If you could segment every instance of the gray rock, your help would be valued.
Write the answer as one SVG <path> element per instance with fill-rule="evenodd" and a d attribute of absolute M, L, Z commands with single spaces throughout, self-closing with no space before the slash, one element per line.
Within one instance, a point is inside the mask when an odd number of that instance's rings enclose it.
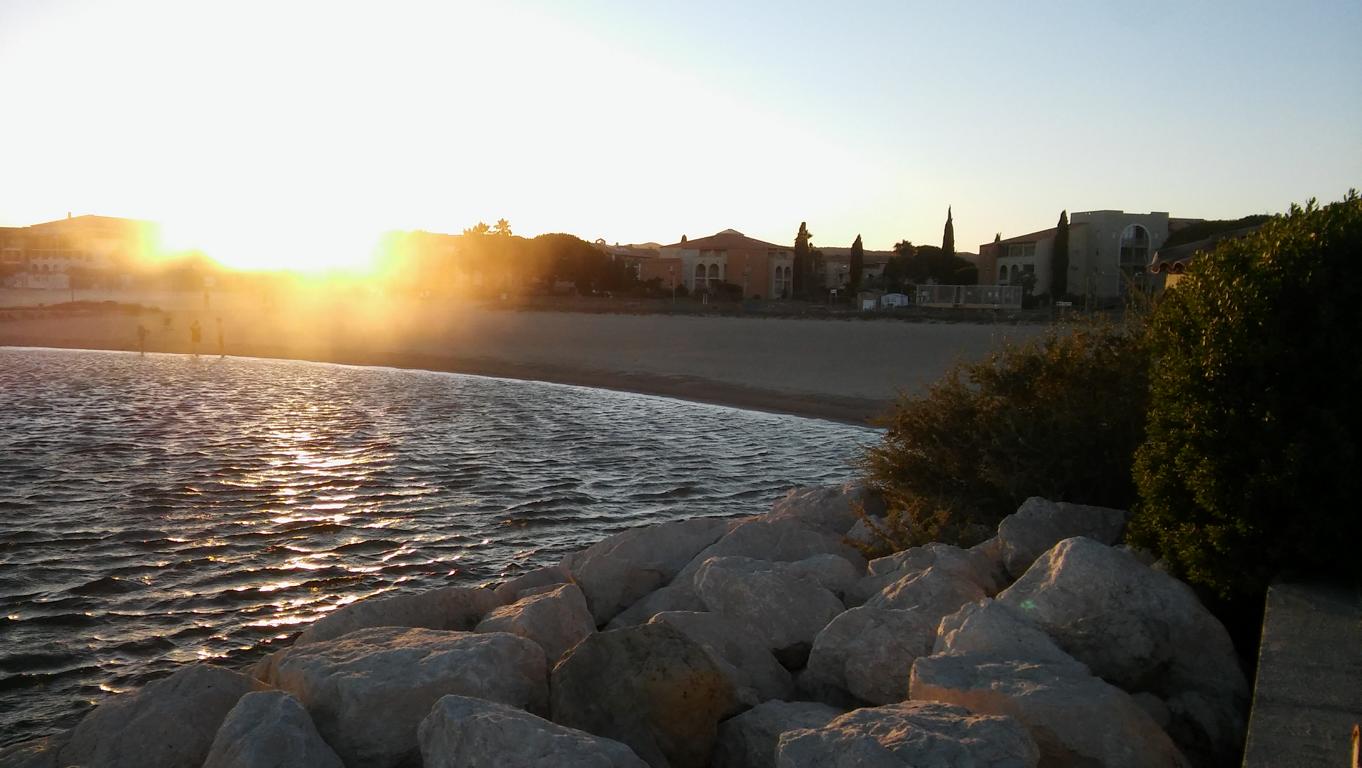
<path fill-rule="evenodd" d="M 1151 692 L 1165 700 L 1171 713 L 1170 731 L 1190 758 L 1211 764 L 1231 759 L 1243 745 L 1248 686 L 1225 628 L 1205 609 L 1185 583 L 1143 565 L 1131 554 L 1082 537 L 1064 540 L 1040 557 L 1021 579 L 998 596 L 998 602 L 1012 607 L 1051 636 L 1063 650 L 1088 666 L 1094 674 L 1126 690 Z"/>
<path fill-rule="evenodd" d="M 63 768 L 58 761 L 58 753 L 65 742 L 67 733 L 24 741 L 0 748 L 0 768 Z"/>
<path fill-rule="evenodd" d="M 859 587 L 860 599 L 864 600 L 884 587 L 905 577 L 934 567 L 941 571 L 973 582 L 989 596 L 995 594 L 1002 585 L 996 575 L 995 566 L 984 551 L 972 549 L 962 549 L 953 545 L 934 542 L 920 547 L 913 547 L 872 561 L 868 564 L 866 584 L 879 583 L 872 589 L 866 590 L 866 586 Z"/>
<path fill-rule="evenodd" d="M 1117 543 L 1123 534 L 1128 514 L 1123 510 L 1050 501 L 1039 497 L 1033 497 L 1026 500 L 1014 514 L 1005 517 L 998 527 L 998 537 L 1001 543 L 1004 565 L 1013 579 L 1020 578 L 1037 558 L 1064 539 L 1081 536 L 1109 545 Z"/>
<path fill-rule="evenodd" d="M 524 596 L 522 592 L 541 587 L 558 584 L 567 583 L 571 580 L 571 574 L 560 564 L 555 564 L 535 569 L 510 579 L 495 587 L 494 594 L 501 604 L 510 604 Z"/>
<path fill-rule="evenodd" d="M 651 592 L 669 583 L 694 556 L 725 533 L 733 523 L 719 518 L 697 518 L 630 529 L 611 536 L 582 551 L 566 555 L 560 565 L 570 573 L 584 594 L 597 626 L 604 625 L 622 610 Z"/>
<path fill-rule="evenodd" d="M 1000 659 L 1077 665 L 1086 674 L 1088 669 L 1057 646 L 1050 636 L 1030 622 L 1016 610 L 1000 602 L 987 599 L 967 604 L 955 613 L 941 619 L 932 653 L 974 654 Z"/>
<path fill-rule="evenodd" d="M 646 623 L 659 613 L 680 611 L 697 612 L 705 610 L 705 605 L 696 592 L 691 577 L 677 577 L 673 582 L 641 598 L 611 620 L 607 627 L 613 629 Z"/>
<path fill-rule="evenodd" d="M 825 687 L 847 693 L 856 700 L 874 705 L 898 702 L 907 698 L 910 668 L 919 656 L 930 655 L 937 630 L 937 622 L 912 612 L 863 606 L 849 610 L 836 617 L 815 638 L 808 662 L 806 687 L 818 691 Z"/>
<path fill-rule="evenodd" d="M 571 584 L 545 585 L 550 590 L 523 598 L 512 604 L 493 610 L 475 628 L 475 632 L 508 632 L 536 642 L 544 651 L 550 668 L 568 650 L 583 638 L 595 631 L 594 621 L 579 588 Z"/>
<path fill-rule="evenodd" d="M 905 576 L 886 587 L 865 602 L 866 607 L 882 608 L 911 611 L 917 613 L 925 620 L 934 624 L 945 616 L 955 612 L 964 604 L 985 598 L 985 592 L 973 580 L 946 567 L 934 566 L 922 571 Z"/>
<path fill-rule="evenodd" d="M 846 608 L 835 595 L 810 578 L 786 572 L 780 564 L 740 557 L 715 557 L 707 561 L 694 576 L 696 589 L 708 610 L 736 621 L 763 637 L 769 649 L 788 667 L 802 667 L 815 636 L 834 618 Z"/>
<path fill-rule="evenodd" d="M 848 560 L 858 572 L 865 569 L 865 557 L 846 543 L 842 535 L 795 517 L 772 517 L 768 515 L 749 518 L 739 522 L 721 538 L 700 552 L 685 566 L 677 577 L 678 581 L 690 580 L 706 561 L 715 557 L 742 557 L 773 562 L 794 562 L 819 555 L 832 554 Z"/>
<path fill-rule="evenodd" d="M 883 541 L 866 519 L 858 519 L 854 525 L 847 531 L 845 538 L 849 543 L 863 547 L 872 547 L 882 544 Z M 886 519 L 879 517 L 868 518 L 882 529 L 886 524 Z"/>
<path fill-rule="evenodd" d="M 506 633 L 481 634 L 409 628 L 371 628 L 357 631 L 336 639 L 295 648 L 279 662 L 271 682 L 295 695 L 307 709 L 323 738 L 335 749 L 348 768 L 388 768 L 399 765 L 417 753 L 417 726 L 438 699 L 449 694 L 472 696 L 544 712 L 547 695 L 545 654 L 537 643 Z"/>
<path fill-rule="evenodd" d="M 738 700 L 744 705 L 753 706 L 766 700 L 789 698 L 793 692 L 793 681 L 789 673 L 776 659 L 767 647 L 765 639 L 748 628 L 721 615 L 707 612 L 662 612 L 653 617 L 649 623 L 665 623 L 677 629 L 710 651 L 715 657 L 719 667 L 732 683 Z"/>
<path fill-rule="evenodd" d="M 791 519 L 822 528 L 840 535 L 846 534 L 858 521 L 858 510 L 874 515 L 884 514 L 884 505 L 879 495 L 860 482 L 855 481 L 839 486 L 828 486 L 796 488 L 775 503 L 772 510 L 767 516 L 770 521 Z"/>
<path fill-rule="evenodd" d="M 419 726 L 418 736 L 424 768 L 538 768 L 551 765 L 560 768 L 642 768 L 647 765 L 624 744 L 553 723 L 513 707 L 481 699 L 450 695 L 440 699 Z"/>
<path fill-rule="evenodd" d="M 821 703 L 776 701 L 772 700 L 761 704 L 721 724 L 712 768 L 775 768 L 777 743 L 783 734 L 792 730 L 819 728 L 843 714 L 842 710 Z"/>
<path fill-rule="evenodd" d="M 243 695 L 262 686 L 243 674 L 207 664 L 196 664 L 182 669 L 137 691 L 116 696 L 99 705 L 80 721 L 58 753 L 58 764 L 120 768 L 200 768 L 225 717 Z"/>
<path fill-rule="evenodd" d="M 738 710 L 732 685 L 707 650 L 675 628 L 662 622 L 596 633 L 583 640 L 559 662 L 552 672 L 552 718 L 555 722 L 624 743 L 652 767 L 697 768 L 708 765 L 716 740 L 718 722 Z"/>
<path fill-rule="evenodd" d="M 258 691 L 245 694 L 226 716 L 213 741 L 202 768 L 344 768 L 339 757 L 321 737 L 304 707 L 293 696 L 281 691 Z"/>
<path fill-rule="evenodd" d="M 927 766 L 969 766 L 973 768 L 1033 768 L 1038 762 L 1037 748 L 1023 726 L 1011 718 L 973 713 L 964 708 L 931 702 L 909 701 L 896 704 L 856 710 L 834 719 L 820 728 L 787 731 L 779 738 L 776 765 L 780 768 L 919 768 Z"/>
<path fill-rule="evenodd" d="M 1156 722 L 1125 692 L 1089 674 L 1076 665 L 994 659 L 971 654 L 943 654 L 918 659 L 913 667 L 909 693 L 913 699 L 957 704 L 977 713 L 1010 716 L 1025 725 L 1039 748 L 1042 762 L 1048 766 L 1091 765 L 1107 768 L 1169 768 L 1189 764 Z"/>
<path fill-rule="evenodd" d="M 806 578 L 839 596 L 843 595 L 860 579 L 862 572 L 846 559 L 840 556 L 831 554 L 820 554 L 799 560 L 780 564 L 779 570 L 797 578 Z"/>
<path fill-rule="evenodd" d="M 491 589 L 467 587 L 444 587 L 413 594 L 397 595 L 381 594 L 349 604 L 334 611 L 310 625 L 294 641 L 294 647 L 333 639 L 360 629 L 376 627 L 415 627 L 439 630 L 460 631 L 471 630 L 486 613 L 501 604 Z"/>

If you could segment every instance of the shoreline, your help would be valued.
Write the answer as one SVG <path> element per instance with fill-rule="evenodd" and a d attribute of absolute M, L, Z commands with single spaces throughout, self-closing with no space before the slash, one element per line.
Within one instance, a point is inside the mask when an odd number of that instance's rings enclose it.
<path fill-rule="evenodd" d="M 871 427 L 875 419 L 888 410 L 893 402 L 825 395 L 788 393 L 714 381 L 696 377 L 660 376 L 643 373 L 613 372 L 561 368 L 494 360 L 468 360 L 421 353 L 381 353 L 359 350 L 351 350 L 323 356 L 287 354 L 287 350 L 249 348 L 232 350 L 226 357 L 290 361 L 448 373 L 583 387 L 666 398 L 753 411 L 817 419 L 856 426 Z M 20 349 L 138 353 L 137 349 L 119 345 L 91 346 L 78 340 L 50 339 L 25 343 L 2 339 L 0 349 Z M 148 350 L 149 354 L 193 355 L 190 349 Z M 216 354 L 201 352 L 201 358 L 218 358 Z"/>

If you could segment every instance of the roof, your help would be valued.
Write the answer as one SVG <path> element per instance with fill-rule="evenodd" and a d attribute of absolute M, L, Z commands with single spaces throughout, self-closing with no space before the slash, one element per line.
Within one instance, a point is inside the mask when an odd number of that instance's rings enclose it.
<path fill-rule="evenodd" d="M 733 229 L 727 229 L 710 236 L 689 240 L 668 245 L 663 248 L 681 248 L 701 250 L 777 249 L 782 250 L 793 250 L 792 246 L 775 244 L 748 237 Z"/>
<path fill-rule="evenodd" d="M 1196 254 L 1211 251 L 1222 241 L 1248 235 L 1259 229 L 1261 224 L 1219 233 L 1197 241 L 1171 247 L 1162 248 L 1155 252 L 1149 266 L 1149 271 L 1156 274 L 1165 271 L 1172 274 L 1180 274 L 1185 272 L 1187 264 Z"/>
<path fill-rule="evenodd" d="M 1051 228 L 1009 238 L 998 241 L 996 244 L 1002 245 L 1035 242 L 1044 239 L 1052 239 L 1057 233 L 1057 227 L 1051 227 Z M 1071 224 L 1070 230 L 1087 226 L 1082 222 Z M 987 245 L 993 245 L 994 243 L 988 243 Z"/>

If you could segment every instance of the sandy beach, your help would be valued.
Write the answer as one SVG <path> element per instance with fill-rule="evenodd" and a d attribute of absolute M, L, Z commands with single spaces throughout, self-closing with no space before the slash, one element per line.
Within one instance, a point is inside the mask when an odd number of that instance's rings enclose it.
<path fill-rule="evenodd" d="M 147 328 L 147 352 L 191 353 L 191 324 L 197 319 L 201 329 L 200 354 L 219 354 L 219 317 L 224 354 L 426 369 L 608 388 L 859 423 L 883 413 L 899 391 L 920 392 L 958 360 L 980 358 L 1007 339 L 1021 340 L 1040 333 L 1044 326 L 701 316 L 598 314 L 514 310 L 489 307 L 299 295 L 268 304 L 255 297 L 221 295 L 206 303 L 193 293 L 168 296 L 123 296 L 118 300 L 142 305 L 142 311 L 109 305 L 74 309 L 49 306 L 0 309 L 0 345 L 121 350 L 138 349 L 138 325 Z M 53 294 L 53 303 L 68 297 Z"/>

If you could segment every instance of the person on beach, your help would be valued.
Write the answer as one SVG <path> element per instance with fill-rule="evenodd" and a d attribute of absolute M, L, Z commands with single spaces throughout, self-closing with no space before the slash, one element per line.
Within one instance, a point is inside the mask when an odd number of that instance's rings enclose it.
<path fill-rule="evenodd" d="M 191 324 L 190 328 L 191 344 L 192 353 L 196 358 L 198 355 L 198 346 L 201 341 L 201 326 L 196 318 Z"/>
<path fill-rule="evenodd" d="M 146 349 L 146 340 L 148 333 L 148 329 L 143 324 L 139 323 L 137 328 L 139 355 L 144 357 Z"/>

